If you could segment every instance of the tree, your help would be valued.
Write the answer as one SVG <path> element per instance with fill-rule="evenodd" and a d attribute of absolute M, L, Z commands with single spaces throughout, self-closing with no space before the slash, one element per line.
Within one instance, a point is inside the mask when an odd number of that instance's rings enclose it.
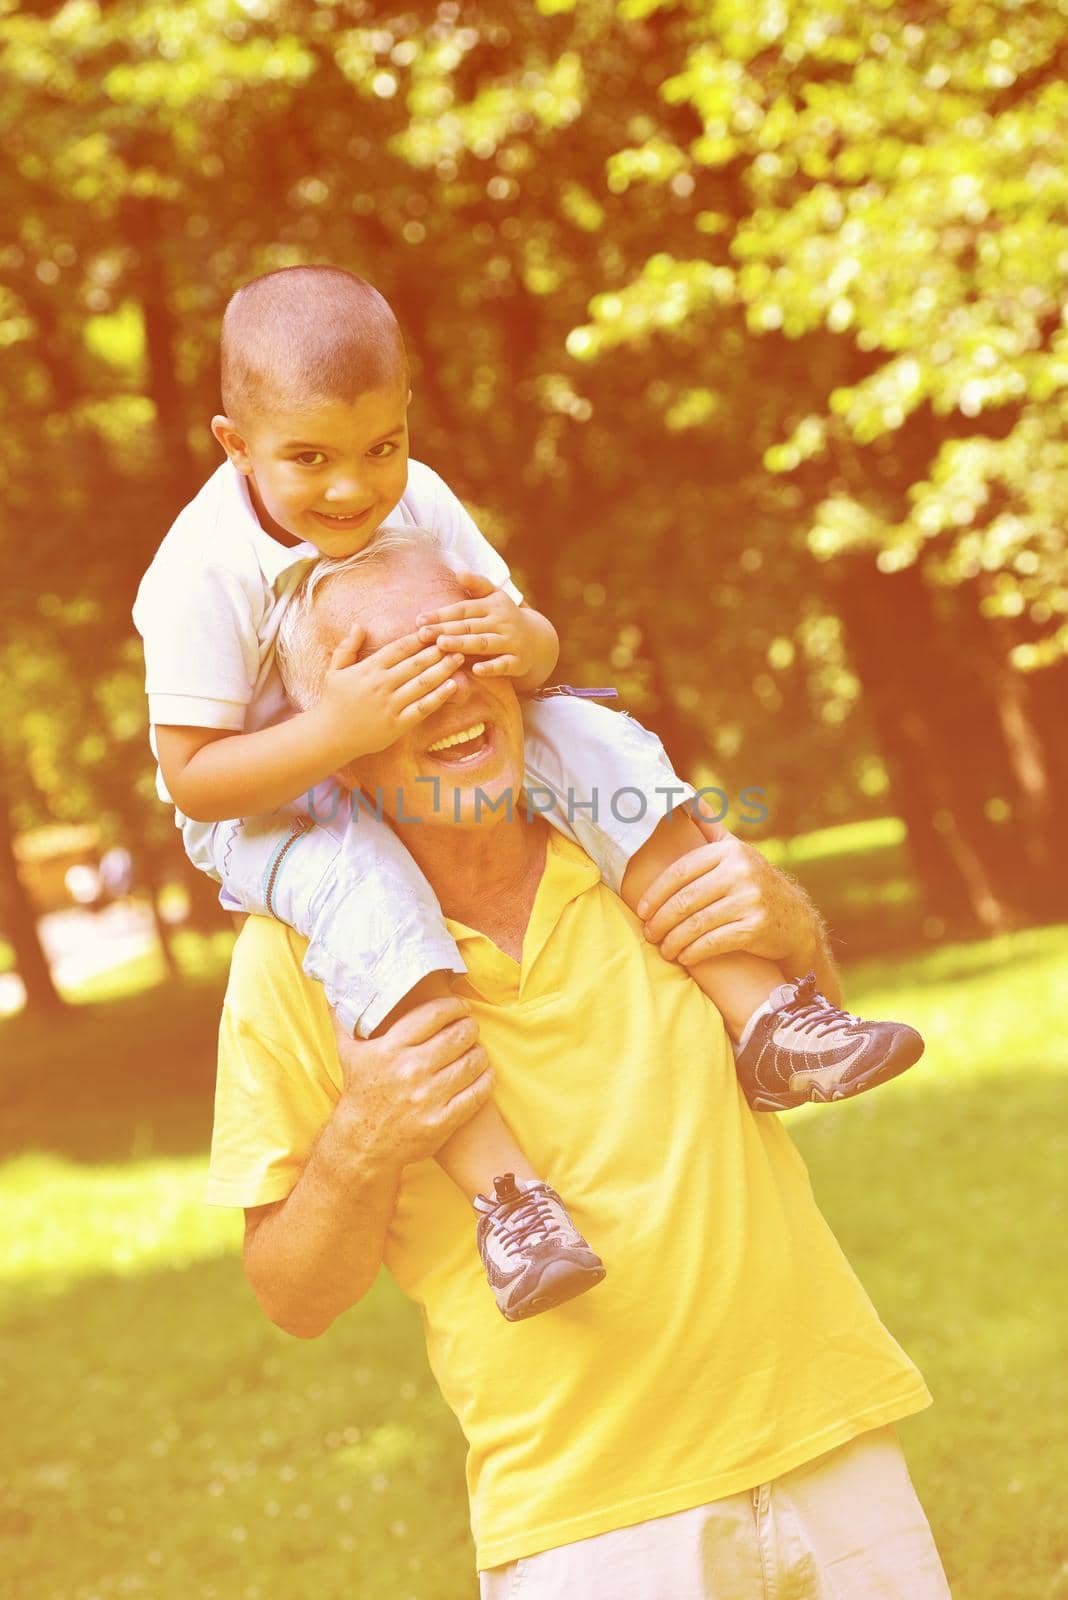
<path fill-rule="evenodd" d="M 987 925 L 1047 913 L 1066 884 L 1052 823 L 1067 793 L 1057 711 L 1064 676 L 1064 343 L 1057 294 L 1064 250 L 1063 18 L 1002 2 L 939 9 L 837 0 L 543 0 L 540 8 L 502 0 L 422 13 L 356 3 L 119 0 L 106 7 L 19 8 L 0 21 L 5 200 L 22 220 L 17 244 L 0 261 L 0 331 L 11 381 L 3 538 L 25 555 L 29 601 L 91 598 L 99 608 L 91 673 L 106 679 L 124 651 L 133 588 L 169 518 L 216 459 L 205 423 L 216 405 L 213 341 L 233 284 L 272 265 L 333 260 L 369 274 L 396 304 L 413 353 L 416 447 L 480 510 L 531 594 L 562 626 L 566 674 L 618 681 L 683 763 L 768 789 L 777 832 L 894 804 L 903 813 L 934 912 Z M 84 712 L 106 746 L 115 736 L 97 695 Z M 41 474 L 41 439 L 62 456 L 63 472 Z M 71 638 L 56 629 L 50 648 L 71 665 Z M 148 783 L 144 753 L 130 789 Z M 89 787 L 106 796 L 101 762 Z"/>
<path fill-rule="evenodd" d="M 741 311 L 750 337 L 805 345 L 814 383 L 786 391 L 780 438 L 763 455 L 768 471 L 795 478 L 809 519 L 807 545 L 820 562 L 875 719 L 924 878 L 940 910 L 966 903 L 980 923 L 996 927 L 1014 914 L 1049 914 L 1063 904 L 1068 880 L 1055 822 L 1065 800 L 1059 722 L 1047 720 L 1048 690 L 1035 692 L 1020 674 L 1043 667 L 1063 684 L 1068 635 L 1065 543 L 1059 530 L 1068 486 L 1068 448 L 1064 444 L 1068 344 L 1059 309 L 1065 245 L 1065 87 L 1068 23 L 1059 13 L 996 3 L 919 12 L 909 5 L 651 3 L 617 8 L 647 29 L 667 67 L 656 123 L 609 162 L 608 182 L 624 192 L 640 184 L 690 196 L 691 241 L 684 253 L 676 229 L 619 293 L 598 296 L 570 348 L 590 358 L 680 324 L 709 331 Z M 702 232 L 711 241 L 708 253 L 691 248 Z"/>
<path fill-rule="evenodd" d="M 25 988 L 27 1005 L 35 1012 L 55 1016 L 63 1013 L 64 1003 L 54 985 L 48 963 L 37 932 L 36 914 L 19 874 L 14 848 L 14 835 L 7 793 L 0 774 L 0 930 L 9 939 L 14 950 L 17 970 Z"/>

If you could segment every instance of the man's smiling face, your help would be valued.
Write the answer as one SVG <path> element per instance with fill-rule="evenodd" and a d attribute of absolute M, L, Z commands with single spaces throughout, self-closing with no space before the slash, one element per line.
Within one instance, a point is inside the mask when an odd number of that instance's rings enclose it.
<path fill-rule="evenodd" d="M 418 822 L 466 827 L 494 825 L 508 817 L 510 793 L 512 809 L 518 809 L 524 774 L 524 731 L 518 701 L 510 678 L 474 676 L 467 662 L 452 674 L 458 686 L 443 707 L 402 735 L 390 748 L 355 761 L 343 776 L 354 787 L 362 788 L 374 803 L 381 792 L 384 814 L 401 827 Z M 362 656 L 416 630 L 417 615 L 466 598 L 466 591 L 431 548 L 423 554 L 408 548 L 389 561 L 336 577 L 317 597 L 314 613 L 330 650 L 355 622 L 367 630 Z"/>

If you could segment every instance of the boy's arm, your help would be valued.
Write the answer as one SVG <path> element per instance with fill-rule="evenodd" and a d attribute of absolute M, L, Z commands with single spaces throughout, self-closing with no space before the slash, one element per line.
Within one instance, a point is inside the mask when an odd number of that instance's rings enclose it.
<path fill-rule="evenodd" d="M 245 734 L 198 727 L 163 725 L 155 727 L 158 760 L 168 792 L 181 812 L 197 821 L 216 821 L 265 813 L 290 802 L 361 755 L 384 749 L 409 727 L 442 707 L 456 686 L 449 675 L 464 660 L 461 653 L 445 655 L 435 646 L 425 646 L 416 633 L 405 637 L 358 661 L 364 633 L 356 626 L 333 652 L 320 702 L 280 724 Z"/>
<path fill-rule="evenodd" d="M 540 688 L 548 681 L 556 667 L 560 651 L 559 638 L 554 626 L 546 616 L 524 604 L 520 608 L 520 624 L 526 636 L 530 663 L 525 674 L 516 678 L 514 685 L 517 693 L 531 693 Z M 488 662 L 484 667 L 488 672 Z"/>
<path fill-rule="evenodd" d="M 296 799 L 353 758 L 350 744 L 339 740 L 315 709 L 276 725 L 248 734 L 185 726 L 157 726 L 154 730 L 158 761 L 168 793 L 180 811 L 193 820 L 211 822 L 269 812 Z"/>
<path fill-rule="evenodd" d="M 480 617 L 478 625 L 466 631 L 483 635 L 491 631 L 499 635 L 482 649 L 454 638 L 449 644 L 472 654 L 483 654 L 488 658 L 473 667 L 478 675 L 506 675 L 514 678 L 517 693 L 531 693 L 549 681 L 559 658 L 559 640 L 550 620 L 526 605 L 500 552 L 490 545 L 465 507 L 439 475 L 420 463 L 411 463 L 409 489 L 413 511 L 442 536 L 446 546 L 463 569 L 458 575 L 477 601 L 493 596 L 492 608 L 446 608 L 431 615 L 438 620 Z M 495 618 L 504 626 L 489 628 Z M 436 636 L 428 628 L 423 638 Z"/>

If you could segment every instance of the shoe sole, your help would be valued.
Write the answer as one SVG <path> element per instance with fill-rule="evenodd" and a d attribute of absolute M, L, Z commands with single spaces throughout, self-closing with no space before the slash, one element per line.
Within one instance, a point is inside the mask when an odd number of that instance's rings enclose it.
<path fill-rule="evenodd" d="M 825 1100 L 830 1103 L 851 1098 L 898 1076 L 911 1068 L 920 1058 L 924 1052 L 924 1044 L 921 1038 L 917 1050 L 905 1049 L 885 1062 L 857 1078 L 837 1087 Z M 823 1100 L 823 1096 L 816 1096 L 816 1100 Z"/>
<path fill-rule="evenodd" d="M 573 1264 L 560 1263 L 547 1265 L 536 1291 L 517 1305 L 501 1308 L 507 1321 L 516 1322 L 531 1318 L 579 1296 L 598 1285 L 607 1276 L 604 1267 L 576 1269 Z"/>
<path fill-rule="evenodd" d="M 923 1055 L 925 1046 L 923 1040 L 917 1036 L 918 1047 L 904 1048 L 858 1077 L 837 1086 L 828 1093 L 814 1079 L 805 1092 L 797 1091 L 798 1098 L 787 1101 L 759 1095 L 750 1102 L 755 1111 L 772 1112 L 793 1109 L 805 1104 L 829 1104 L 853 1098 L 895 1078 L 911 1068 Z"/>

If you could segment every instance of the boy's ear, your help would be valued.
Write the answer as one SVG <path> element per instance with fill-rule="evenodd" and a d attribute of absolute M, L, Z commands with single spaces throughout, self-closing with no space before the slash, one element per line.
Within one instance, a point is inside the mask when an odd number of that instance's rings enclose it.
<path fill-rule="evenodd" d="M 244 436 L 233 421 L 224 415 L 217 415 L 212 418 L 211 430 L 232 463 L 240 471 L 246 474 L 252 473 L 252 462 L 248 445 Z"/>

